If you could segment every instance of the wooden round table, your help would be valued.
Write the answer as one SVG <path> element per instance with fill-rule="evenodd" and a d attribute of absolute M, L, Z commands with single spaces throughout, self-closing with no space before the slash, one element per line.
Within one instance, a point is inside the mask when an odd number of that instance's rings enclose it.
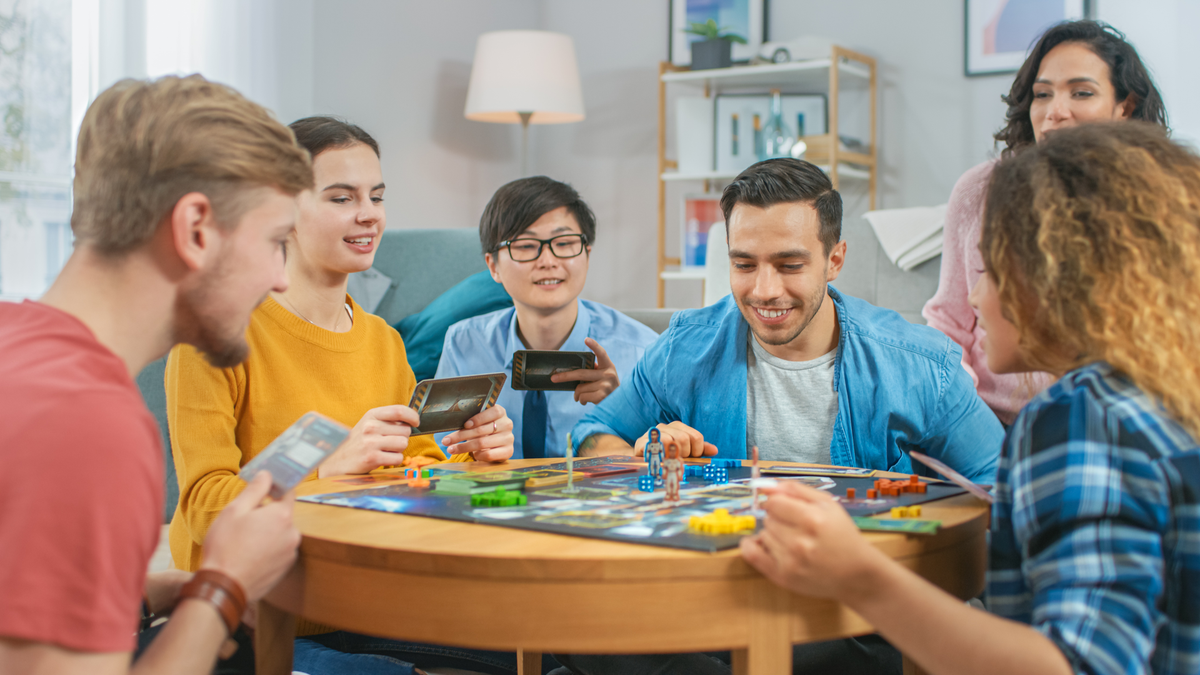
<path fill-rule="evenodd" d="M 836 602 L 795 595 L 772 584 L 741 559 L 737 549 L 713 554 L 298 502 L 294 519 L 303 536 L 298 563 L 260 605 L 256 643 L 258 671 L 265 675 L 290 674 L 296 616 L 354 632 L 414 641 L 517 652 L 521 673 L 540 673 L 541 653 L 659 653 L 731 650 L 737 675 L 790 673 L 792 645 L 871 633 L 871 625 Z M 988 506 L 967 494 L 923 505 L 923 518 L 943 521 L 937 535 L 866 534 L 873 545 L 935 584 L 963 600 L 977 595 L 984 586 Z M 353 489 L 333 479 L 305 483 L 302 495 Z M 526 460 L 500 465 L 469 465 L 468 470 L 510 469 L 548 461 Z"/>

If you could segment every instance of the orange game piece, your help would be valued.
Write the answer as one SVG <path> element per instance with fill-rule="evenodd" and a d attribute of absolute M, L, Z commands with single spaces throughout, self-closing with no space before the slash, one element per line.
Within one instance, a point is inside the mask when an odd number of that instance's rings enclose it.
<path fill-rule="evenodd" d="M 916 475 L 910 475 L 909 479 L 909 483 L 915 485 L 919 483 L 919 477 Z"/>
<path fill-rule="evenodd" d="M 877 497 L 877 490 L 875 489 L 868 489 L 866 494 L 868 499 L 876 499 Z"/>
<path fill-rule="evenodd" d="M 917 493 L 921 494 L 925 494 L 927 491 L 927 487 L 925 483 L 920 483 L 917 487 Z"/>
<path fill-rule="evenodd" d="M 855 499 L 855 495 L 856 491 L 854 488 L 847 488 L 846 493 L 846 499 Z"/>

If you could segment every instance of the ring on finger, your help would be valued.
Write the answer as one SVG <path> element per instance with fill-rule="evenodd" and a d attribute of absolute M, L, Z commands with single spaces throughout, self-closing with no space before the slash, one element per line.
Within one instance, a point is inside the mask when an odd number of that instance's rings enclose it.
<path fill-rule="evenodd" d="M 497 427 L 497 422 L 495 421 L 493 421 L 493 434 L 497 433 L 498 428 Z"/>

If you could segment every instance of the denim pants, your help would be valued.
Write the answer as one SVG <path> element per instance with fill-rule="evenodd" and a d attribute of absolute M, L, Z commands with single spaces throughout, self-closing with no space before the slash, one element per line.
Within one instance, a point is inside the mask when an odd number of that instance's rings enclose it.
<path fill-rule="evenodd" d="M 296 638 L 293 665 L 293 670 L 310 675 L 338 675 L 345 673 L 372 675 L 411 675 L 415 668 L 455 668 L 497 675 L 512 675 L 517 673 L 516 653 L 478 650 L 374 637 L 343 631 Z M 543 659 L 543 674 L 558 667 L 558 663 L 547 655 Z"/>
<path fill-rule="evenodd" d="M 793 675 L 902 675 L 902 656 L 879 635 L 867 635 L 861 637 L 798 645 L 793 647 Z M 732 672 L 730 652 L 645 655 L 556 655 L 556 659 L 565 666 L 551 675 L 699 675 L 728 675 Z"/>

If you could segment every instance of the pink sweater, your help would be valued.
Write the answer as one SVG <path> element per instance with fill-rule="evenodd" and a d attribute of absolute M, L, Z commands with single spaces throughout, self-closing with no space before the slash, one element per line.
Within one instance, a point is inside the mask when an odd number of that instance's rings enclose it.
<path fill-rule="evenodd" d="M 947 207 L 939 285 L 936 293 L 924 306 L 922 314 L 930 326 L 940 330 L 963 348 L 962 365 L 971 376 L 981 397 L 1005 424 L 1011 424 L 1020 408 L 1035 394 L 1050 384 L 1052 377 L 1045 373 L 1019 374 L 995 374 L 988 369 L 986 355 L 980 342 L 985 332 L 977 325 L 975 310 L 969 305 L 968 296 L 984 269 L 979 246 L 986 189 L 995 160 L 974 167 L 961 176 L 952 191 Z"/>

